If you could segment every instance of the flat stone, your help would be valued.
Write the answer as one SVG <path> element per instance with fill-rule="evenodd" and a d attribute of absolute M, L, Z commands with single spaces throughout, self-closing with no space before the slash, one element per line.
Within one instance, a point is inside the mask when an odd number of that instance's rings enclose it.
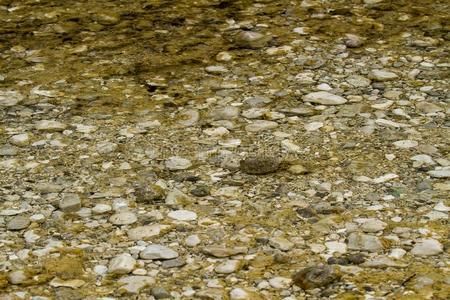
<path fill-rule="evenodd" d="M 383 230 L 387 227 L 387 223 L 384 222 L 380 220 L 372 218 L 364 219 L 360 227 L 362 231 L 369 233 L 378 232 Z"/>
<path fill-rule="evenodd" d="M 276 277 L 269 279 L 269 283 L 272 288 L 277 289 L 288 289 L 292 283 L 292 279 L 291 278 L 279 277 Z"/>
<path fill-rule="evenodd" d="M 254 122 L 250 124 L 245 126 L 245 130 L 249 132 L 257 132 L 269 130 L 274 129 L 278 127 L 278 123 L 274 121 L 260 120 L 255 120 Z"/>
<path fill-rule="evenodd" d="M 126 211 L 122 212 L 112 215 L 109 220 L 112 224 L 117 225 L 127 225 L 135 223 L 137 220 L 137 219 L 136 215 L 132 212 L 131 212 Z"/>
<path fill-rule="evenodd" d="M 428 173 L 431 177 L 438 178 L 449 178 L 450 176 L 450 168 L 445 168 L 447 169 L 440 169 L 428 171 Z"/>
<path fill-rule="evenodd" d="M 347 246 L 345 243 L 341 242 L 333 241 L 329 241 L 331 242 L 325 242 L 325 245 L 328 250 L 328 253 L 331 254 L 335 253 L 335 252 L 343 254 L 347 252 Z"/>
<path fill-rule="evenodd" d="M 406 253 L 407 252 L 403 249 L 399 248 L 396 248 L 392 249 L 389 255 L 389 257 L 396 259 L 401 259 Z"/>
<path fill-rule="evenodd" d="M 178 268 L 183 266 L 186 265 L 186 261 L 183 258 L 179 257 L 177 258 L 163 261 L 161 265 L 162 267 L 166 269 L 173 268 Z"/>
<path fill-rule="evenodd" d="M 96 151 L 101 154 L 108 154 L 113 152 L 117 150 L 118 146 L 117 144 L 110 142 L 101 142 L 96 145 Z"/>
<path fill-rule="evenodd" d="M 215 120 L 231 120 L 239 116 L 240 110 L 238 107 L 230 106 L 224 106 L 226 107 L 221 107 L 213 109 L 210 114 L 211 118 Z"/>
<path fill-rule="evenodd" d="M 17 146 L 25 146 L 29 144 L 30 142 L 30 135 L 27 133 L 23 133 L 21 134 L 13 135 L 10 139 L 10 143 Z"/>
<path fill-rule="evenodd" d="M 194 247 L 198 245 L 201 241 L 198 235 L 189 235 L 185 240 L 185 244 L 190 247 Z"/>
<path fill-rule="evenodd" d="M 167 299 L 171 298 L 171 296 L 169 292 L 165 289 L 162 287 L 153 287 L 151 291 L 153 297 L 155 297 L 155 299 Z"/>
<path fill-rule="evenodd" d="M 168 217 L 169 217 L 172 219 L 180 221 L 193 221 L 197 219 L 197 214 L 194 212 L 186 210 L 175 210 L 177 211 L 172 211 L 168 213 Z"/>
<path fill-rule="evenodd" d="M 17 155 L 18 151 L 18 149 L 16 147 L 8 145 L 5 145 L 0 147 L 0 156 L 13 156 Z"/>
<path fill-rule="evenodd" d="M 167 231 L 170 227 L 171 226 L 165 225 L 157 224 L 153 224 L 151 225 L 139 226 L 131 229 L 127 231 L 127 233 L 128 237 L 132 240 L 148 240 L 153 237 L 158 236 L 163 232 Z"/>
<path fill-rule="evenodd" d="M 53 120 L 43 120 L 36 122 L 35 127 L 35 128 L 40 131 L 51 132 L 56 132 L 65 130 L 67 127 L 67 125 L 63 123 Z"/>
<path fill-rule="evenodd" d="M 438 241 L 434 239 L 424 239 L 417 242 L 411 251 L 411 255 L 412 254 L 416 256 L 432 256 L 437 255 L 443 252 L 443 248 L 442 244 Z"/>
<path fill-rule="evenodd" d="M 208 246 L 203 248 L 204 253 L 215 257 L 222 258 L 233 256 L 239 254 L 245 254 L 249 251 L 247 247 L 235 247 L 231 248 L 222 246 Z"/>
<path fill-rule="evenodd" d="M 152 244 L 148 246 L 143 250 L 139 254 L 142 259 L 155 260 L 165 260 L 177 258 L 179 256 L 177 252 L 165 246 L 158 244 Z"/>
<path fill-rule="evenodd" d="M 352 75 L 348 77 L 347 76 L 346 80 L 348 83 L 355 87 L 366 87 L 370 86 L 371 82 L 371 80 L 365 77 L 358 75 Z"/>
<path fill-rule="evenodd" d="M 177 123 L 183 127 L 190 127 L 195 126 L 198 122 L 200 118 L 200 114 L 198 110 L 194 109 L 186 109 L 179 114 Z"/>
<path fill-rule="evenodd" d="M 190 160 L 177 156 L 173 156 L 169 158 L 168 158 L 165 163 L 166 168 L 173 171 L 179 170 L 183 170 L 187 169 L 192 166 L 192 164 Z"/>
<path fill-rule="evenodd" d="M 81 209 L 81 200 L 78 194 L 72 193 L 63 193 L 62 198 L 59 203 L 59 207 L 61 211 L 66 212 L 75 212 Z"/>
<path fill-rule="evenodd" d="M 17 91 L 9 90 L 0 90 L 0 107 L 9 107 L 14 106 L 20 103 L 24 98 L 24 96 Z"/>
<path fill-rule="evenodd" d="M 229 72 L 229 71 L 226 67 L 218 65 L 215 65 L 211 66 L 207 66 L 205 69 L 206 72 L 213 74 L 221 74 Z"/>
<path fill-rule="evenodd" d="M 245 290 L 241 288 L 233 288 L 230 292 L 230 300 L 248 300 L 252 299 L 251 296 L 252 295 Z"/>
<path fill-rule="evenodd" d="M 373 69 L 369 74 L 369 78 L 378 81 L 389 81 L 398 78 L 398 75 L 392 72 L 386 70 L 378 69 Z"/>
<path fill-rule="evenodd" d="M 269 240 L 269 244 L 273 247 L 278 249 L 282 251 L 287 251 L 291 250 L 294 246 L 294 243 L 293 243 L 286 239 L 282 237 L 274 237 Z"/>
<path fill-rule="evenodd" d="M 263 34 L 261 33 L 249 31 L 242 31 L 236 35 L 235 40 L 235 44 L 240 47 L 245 48 L 247 48 L 256 49 L 265 47 L 267 44 L 271 39 L 271 37 Z"/>
<path fill-rule="evenodd" d="M 232 260 L 227 260 L 221 263 L 217 266 L 216 266 L 214 270 L 216 273 L 223 274 L 230 274 L 235 272 L 239 270 L 242 266 L 242 262 L 239 260 L 234 260 L 230 259 Z"/>
<path fill-rule="evenodd" d="M 177 189 L 172 189 L 174 190 L 169 191 L 166 196 L 165 201 L 166 204 L 171 205 L 178 204 L 182 204 L 187 202 L 191 202 L 191 201 L 190 197 L 181 191 Z"/>
<path fill-rule="evenodd" d="M 348 249 L 352 250 L 356 250 L 373 252 L 377 252 L 383 250 L 383 246 L 381 242 L 378 237 L 354 232 L 353 231 L 348 238 Z"/>
<path fill-rule="evenodd" d="M 92 212 L 96 214 L 103 214 L 111 211 L 112 210 L 112 206 L 108 204 L 97 204 L 92 208 Z"/>
<path fill-rule="evenodd" d="M 24 270 L 14 270 L 16 271 L 9 272 L 7 276 L 8 280 L 11 284 L 22 284 L 26 282 L 29 278 Z"/>
<path fill-rule="evenodd" d="M 70 288 L 75 289 L 79 288 L 86 284 L 86 282 L 80 279 L 75 279 L 63 280 L 59 278 L 55 278 L 49 282 L 49 284 L 50 286 L 58 288 L 59 287 L 66 287 Z"/>
<path fill-rule="evenodd" d="M 121 278 L 117 281 L 121 286 L 118 291 L 121 292 L 132 294 L 137 294 L 143 289 L 146 287 L 151 286 L 155 283 L 155 279 L 151 277 L 147 276 L 128 276 Z"/>
<path fill-rule="evenodd" d="M 108 271 L 109 273 L 116 274 L 127 274 L 131 272 L 135 267 L 136 263 L 136 261 L 131 255 L 127 253 L 123 253 L 118 255 L 111 260 L 109 264 Z"/>
<path fill-rule="evenodd" d="M 393 143 L 395 147 L 403 149 L 413 148 L 418 146 L 418 142 L 413 140 L 400 140 Z"/>
<path fill-rule="evenodd" d="M 10 230 L 14 231 L 15 230 L 21 230 L 27 228 L 30 224 L 31 223 L 29 218 L 25 216 L 20 216 L 20 215 L 12 218 L 7 224 L 7 229 Z"/>
<path fill-rule="evenodd" d="M 322 91 L 318 91 L 320 92 L 316 92 L 310 93 L 308 94 L 303 97 L 303 101 L 325 105 L 340 105 L 346 103 L 347 101 L 346 99 L 340 96 L 332 94 L 328 92 Z"/>

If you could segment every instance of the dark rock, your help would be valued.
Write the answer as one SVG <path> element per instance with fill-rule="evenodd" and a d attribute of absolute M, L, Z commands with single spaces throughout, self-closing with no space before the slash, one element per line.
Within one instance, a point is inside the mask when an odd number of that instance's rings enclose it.
<path fill-rule="evenodd" d="M 278 158 L 270 156 L 260 155 L 262 156 L 252 156 L 247 158 L 240 161 L 240 170 L 245 173 L 255 175 L 260 175 L 272 173 L 277 171 L 280 167 L 280 161 Z"/>
<path fill-rule="evenodd" d="M 198 197 L 204 197 L 209 195 L 210 193 L 209 187 L 205 185 L 197 185 L 195 188 L 190 191 L 191 194 Z"/>
<path fill-rule="evenodd" d="M 151 203 L 161 201 L 166 197 L 166 191 L 161 187 L 157 185 L 153 184 L 147 184 L 145 185 L 140 185 L 140 186 L 136 188 L 135 192 L 136 198 L 136 202 L 145 203 Z"/>
<path fill-rule="evenodd" d="M 326 286 L 332 283 L 340 278 L 340 274 L 339 274 L 337 269 L 333 267 L 329 266 L 318 266 L 316 267 L 308 267 L 301 270 L 294 274 L 293 279 L 294 284 L 304 289 L 310 289 L 322 287 Z"/>
<path fill-rule="evenodd" d="M 174 258 L 176 259 L 167 260 L 162 263 L 162 267 L 167 269 L 170 268 L 181 267 L 185 265 L 186 263 L 184 259 L 180 258 Z"/>

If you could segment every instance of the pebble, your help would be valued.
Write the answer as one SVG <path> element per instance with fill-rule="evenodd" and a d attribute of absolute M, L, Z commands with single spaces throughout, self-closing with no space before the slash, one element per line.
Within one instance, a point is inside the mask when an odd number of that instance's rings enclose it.
<path fill-rule="evenodd" d="M 109 220 L 112 224 L 117 225 L 129 225 L 134 223 L 138 220 L 137 219 L 136 215 L 132 212 L 125 211 L 123 212 L 122 212 L 115 214 L 112 215 Z"/>
<path fill-rule="evenodd" d="M 241 268 L 242 264 L 243 263 L 239 260 L 226 260 L 215 267 L 214 271 L 217 273 L 222 274 L 230 274 L 236 272 Z"/>
<path fill-rule="evenodd" d="M 398 248 L 394 248 L 394 250 L 393 248 L 389 254 L 389 257 L 396 259 L 400 259 L 404 257 L 403 256 L 407 253 L 404 249 Z"/>
<path fill-rule="evenodd" d="M 278 249 L 282 251 L 287 251 L 291 250 L 294 246 L 294 243 L 293 243 L 286 239 L 282 237 L 274 237 L 269 240 L 269 244 L 273 247 Z"/>
<path fill-rule="evenodd" d="M 64 193 L 61 198 L 59 205 L 60 210 L 64 212 L 75 212 L 81 209 L 81 200 L 79 196 L 77 194 L 73 193 Z"/>
<path fill-rule="evenodd" d="M 197 214 L 194 212 L 186 210 L 175 210 L 177 211 L 172 211 L 168 213 L 168 217 L 169 217 L 172 219 L 180 221 L 193 221 L 197 219 Z"/>
<path fill-rule="evenodd" d="M 136 263 L 136 261 L 130 254 L 126 253 L 122 253 L 114 257 L 110 262 L 108 268 L 108 272 L 112 274 L 127 274 L 131 272 L 135 267 Z"/>
<path fill-rule="evenodd" d="M 16 271 L 9 272 L 7 275 L 8 281 L 12 284 L 21 284 L 25 283 L 29 279 L 24 270 L 14 270 Z"/>
<path fill-rule="evenodd" d="M 347 47 L 352 48 L 356 48 L 361 47 L 364 43 L 364 39 L 360 36 L 353 34 L 346 34 L 344 38 L 344 43 Z"/>
<path fill-rule="evenodd" d="M 143 289 L 147 287 L 151 286 L 155 283 L 155 279 L 151 277 L 147 276 L 128 276 L 120 278 L 117 282 L 121 285 L 118 291 L 122 291 L 126 293 L 133 294 L 137 294 Z"/>
<path fill-rule="evenodd" d="M 185 244 L 190 247 L 194 247 L 200 244 L 201 241 L 198 235 L 189 235 L 185 240 Z"/>
<path fill-rule="evenodd" d="M 358 75 L 351 75 L 345 79 L 350 84 L 355 87 L 367 87 L 371 85 L 371 80 L 365 77 Z"/>
<path fill-rule="evenodd" d="M 387 223 L 384 222 L 380 220 L 372 218 L 368 219 L 363 220 L 361 226 L 360 225 L 361 230 L 367 233 L 371 233 L 378 232 L 383 230 L 387 227 Z"/>
<path fill-rule="evenodd" d="M 333 241 L 329 241 L 331 242 L 325 242 L 325 245 L 328 250 L 328 253 L 331 254 L 335 253 L 335 252 L 343 254 L 347 252 L 347 246 L 345 243 L 341 242 Z"/>
<path fill-rule="evenodd" d="M 442 252 L 443 252 L 443 248 L 442 244 L 438 241 L 434 239 L 425 239 L 418 241 L 414 246 L 410 253 L 416 256 L 430 256 L 437 255 Z"/>
<path fill-rule="evenodd" d="M 183 170 L 187 169 L 192 166 L 192 164 L 190 160 L 177 156 L 173 156 L 169 158 L 168 158 L 165 163 L 166 168 L 173 171 L 179 170 Z"/>
<path fill-rule="evenodd" d="M 139 255 L 142 259 L 155 260 L 161 260 L 159 259 L 167 260 L 176 258 L 180 255 L 177 252 L 167 247 L 160 244 L 153 244 L 148 246 L 143 250 L 141 251 Z"/>
<path fill-rule="evenodd" d="M 205 71 L 212 74 L 220 74 L 229 72 L 229 71 L 226 67 L 217 65 L 215 66 L 209 66 L 205 68 Z"/>
<path fill-rule="evenodd" d="M 400 140 L 393 143 L 395 147 L 402 149 L 404 149 L 413 148 L 418 146 L 418 142 L 413 140 Z"/>
<path fill-rule="evenodd" d="M 21 134 L 13 135 L 10 139 L 10 143 L 17 146 L 25 146 L 29 145 L 30 141 L 30 136 L 28 133 L 25 133 Z"/>
<path fill-rule="evenodd" d="M 292 280 L 291 278 L 279 277 L 275 277 L 270 279 L 269 278 L 269 283 L 272 288 L 277 289 L 285 289 L 289 288 L 292 282 Z"/>
<path fill-rule="evenodd" d="M 14 217 L 8 222 L 6 227 L 7 227 L 8 230 L 20 230 L 28 228 L 30 224 L 31 223 L 29 218 L 28 217 L 19 215 Z"/>
<path fill-rule="evenodd" d="M 148 240 L 154 237 L 158 236 L 164 232 L 169 230 L 170 226 L 166 225 L 156 224 L 151 224 L 153 225 L 148 225 L 140 226 L 130 229 L 127 232 L 128 237 L 132 240 L 138 241 L 141 240 Z"/>
<path fill-rule="evenodd" d="M 370 71 L 369 76 L 370 79 L 383 82 L 384 81 L 389 81 L 398 78 L 398 75 L 390 71 L 379 69 L 375 69 Z"/>
<path fill-rule="evenodd" d="M 24 96 L 17 91 L 9 90 L 0 90 L 0 107 L 9 107 L 14 106 L 20 103 L 24 98 Z"/>
<path fill-rule="evenodd" d="M 325 105 L 340 105 L 346 103 L 347 101 L 346 99 L 340 96 L 332 94 L 328 92 L 322 91 L 318 92 L 309 93 L 303 97 L 303 101 L 308 102 Z"/>
<path fill-rule="evenodd" d="M 57 132 L 64 131 L 67 127 L 67 125 L 63 123 L 53 120 L 42 120 L 37 122 L 36 121 L 35 127 L 37 130 L 47 132 Z"/>
<path fill-rule="evenodd" d="M 96 144 L 96 148 L 97 152 L 101 154 L 108 154 L 113 152 L 117 150 L 118 146 L 117 144 L 110 142 L 104 142 Z"/>
<path fill-rule="evenodd" d="M 250 294 L 248 292 L 241 288 L 233 288 L 230 292 L 230 300 L 248 300 L 252 299 Z"/>
<path fill-rule="evenodd" d="M 323 127 L 324 125 L 324 123 L 322 122 L 310 122 L 312 123 L 305 124 L 305 130 L 308 131 L 315 131 Z"/>
<path fill-rule="evenodd" d="M 278 127 L 278 123 L 274 121 L 260 120 L 255 120 L 254 122 L 250 124 L 245 126 L 245 130 L 249 132 L 257 132 L 269 130 L 274 129 Z"/>
<path fill-rule="evenodd" d="M 439 169 L 428 171 L 428 173 L 431 177 L 436 178 L 450 178 L 450 168 L 445 168 L 447 169 Z"/>
<path fill-rule="evenodd" d="M 15 147 L 9 145 L 5 145 L 0 147 L 0 156 L 13 156 L 17 155 L 18 151 L 19 150 Z"/>
<path fill-rule="evenodd" d="M 171 296 L 169 292 L 165 289 L 162 287 L 153 287 L 151 291 L 152 296 L 156 298 L 154 299 L 167 299 L 171 298 Z"/>
<path fill-rule="evenodd" d="M 270 156 L 260 155 L 262 156 L 250 156 L 240 161 L 239 167 L 241 171 L 247 174 L 258 175 L 262 175 L 271 173 L 275 172 L 279 169 L 280 165 L 280 161 L 278 158 Z"/>
<path fill-rule="evenodd" d="M 383 246 L 381 242 L 378 237 L 370 235 L 363 234 L 355 232 L 354 232 L 349 235 L 348 240 L 348 249 L 353 250 L 357 250 L 373 252 L 378 252 L 382 250 Z"/>
<path fill-rule="evenodd" d="M 242 31 L 236 35 L 235 41 L 236 45 L 240 47 L 247 48 L 256 49 L 265 47 L 267 44 L 271 39 L 271 37 L 258 32 L 246 31 Z"/>
<path fill-rule="evenodd" d="M 107 204 L 97 204 L 92 208 L 92 212 L 96 214 L 103 214 L 111 211 L 112 209 L 111 205 Z"/>
<path fill-rule="evenodd" d="M 236 247 L 230 248 L 222 246 L 208 246 L 203 248 L 203 252 L 209 255 L 211 255 L 215 257 L 222 258 L 233 256 L 239 254 L 246 254 L 249 248 L 245 247 Z"/>

